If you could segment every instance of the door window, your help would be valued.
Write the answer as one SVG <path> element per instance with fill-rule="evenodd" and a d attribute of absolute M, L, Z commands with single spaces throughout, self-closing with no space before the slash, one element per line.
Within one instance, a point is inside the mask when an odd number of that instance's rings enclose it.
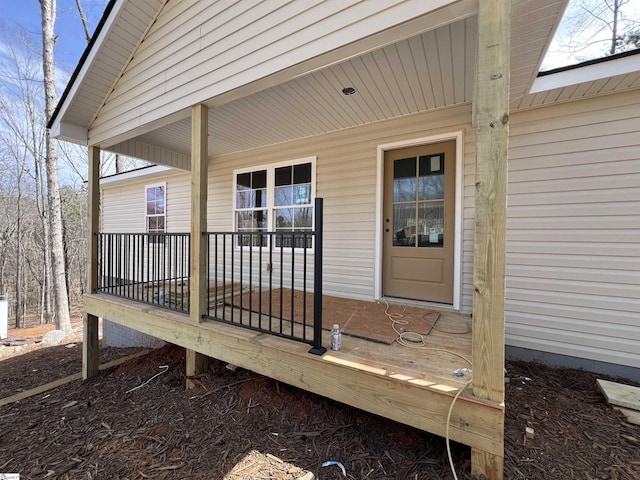
<path fill-rule="evenodd" d="M 395 160 L 393 167 L 393 246 L 404 247 L 429 248 L 442 248 L 444 244 L 444 219 L 445 175 L 444 153 L 433 155 L 418 156 Z"/>

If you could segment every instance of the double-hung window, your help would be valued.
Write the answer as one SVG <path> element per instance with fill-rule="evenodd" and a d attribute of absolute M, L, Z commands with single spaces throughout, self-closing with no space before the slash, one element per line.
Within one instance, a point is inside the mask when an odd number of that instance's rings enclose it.
<path fill-rule="evenodd" d="M 146 186 L 146 232 L 149 233 L 149 243 L 163 243 L 163 235 L 150 235 L 152 234 L 165 233 L 166 229 L 166 184 L 162 184 Z"/>
<path fill-rule="evenodd" d="M 313 201 L 315 193 L 315 157 L 311 157 L 274 165 L 260 167 L 249 170 L 239 170 L 234 172 L 235 182 L 234 215 L 235 227 L 238 232 L 290 232 L 313 231 Z M 294 248 L 310 248 L 312 244 L 311 236 L 306 238 L 288 236 L 247 235 L 239 238 L 240 245 L 268 246 L 268 238 L 273 238 L 275 247 Z"/>

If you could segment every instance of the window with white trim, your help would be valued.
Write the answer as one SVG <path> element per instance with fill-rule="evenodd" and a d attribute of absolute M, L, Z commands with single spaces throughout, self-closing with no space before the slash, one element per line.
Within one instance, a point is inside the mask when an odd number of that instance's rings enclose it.
<path fill-rule="evenodd" d="M 313 230 L 313 201 L 315 194 L 315 156 L 288 162 L 248 169 L 234 171 L 234 219 L 236 232 L 296 232 Z M 291 237 L 276 237 L 274 247 L 297 248 L 312 248 L 312 238 L 308 237 L 305 245 L 303 239 L 296 239 L 294 246 Z M 248 236 L 241 240 L 243 246 L 268 246 L 268 237 Z"/>
<path fill-rule="evenodd" d="M 166 184 L 164 184 L 149 185 L 145 187 L 146 211 L 145 227 L 147 233 L 166 233 Z M 149 235 L 149 243 L 163 243 L 163 236 Z"/>

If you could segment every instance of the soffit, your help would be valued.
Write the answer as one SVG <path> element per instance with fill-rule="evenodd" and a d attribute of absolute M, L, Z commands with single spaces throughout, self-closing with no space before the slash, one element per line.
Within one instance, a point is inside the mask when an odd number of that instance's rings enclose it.
<path fill-rule="evenodd" d="M 220 104 L 220 99 L 214 98 L 209 101 L 209 155 L 217 156 L 307 137 L 424 111 L 473 102 L 477 40 L 477 17 L 472 16 L 312 72 L 260 91 Z M 535 79 L 547 47 L 559 22 L 567 0 L 514 0 L 512 10 L 510 107 L 512 111 L 569 99 L 639 87 L 638 73 L 590 82 L 560 90 L 533 94 L 528 93 Z M 132 140 L 189 156 L 191 131 L 187 112 L 182 112 L 178 121 L 168 120 L 163 126 L 139 136 Z M 357 93 L 346 97 L 341 93 L 342 87 L 353 86 Z"/>
<path fill-rule="evenodd" d="M 209 115 L 209 154 L 215 156 L 343 129 L 432 109 L 470 102 L 473 94 L 476 47 L 476 17 L 471 17 L 308 74 L 276 86 L 219 106 L 212 106 Z M 138 137 L 141 142 L 157 145 L 183 153 L 188 153 L 190 148 L 190 122 L 188 118 Z M 356 89 L 356 94 L 345 96 L 341 91 L 348 85 Z"/>
<path fill-rule="evenodd" d="M 212 157 L 316 135 L 429 110 L 473 102 L 477 43 L 477 16 L 472 16 L 313 72 L 278 85 L 218 106 L 213 98 L 210 103 L 209 124 L 209 152 Z M 514 0 L 512 28 L 512 67 L 511 106 L 516 109 L 534 80 L 545 50 L 564 7 L 565 0 Z M 187 118 L 142 135 L 137 140 L 188 155 L 190 150 L 190 119 Z M 348 85 L 357 89 L 354 95 L 344 96 L 340 90 Z"/>
<path fill-rule="evenodd" d="M 127 64 L 166 0 L 139 0 L 134 2 L 130 1 L 115 1 L 112 12 L 103 19 L 104 23 L 96 36 L 96 42 L 89 45 L 73 76 L 67 91 L 63 95 L 59 108 L 63 107 L 64 119 L 56 119 L 72 125 L 85 126 L 90 124 Z"/>

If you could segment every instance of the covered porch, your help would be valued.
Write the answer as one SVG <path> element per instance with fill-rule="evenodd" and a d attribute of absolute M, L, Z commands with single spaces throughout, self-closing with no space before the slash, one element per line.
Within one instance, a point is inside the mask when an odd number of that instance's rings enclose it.
<path fill-rule="evenodd" d="M 191 103 L 158 110 L 163 114 L 153 120 L 128 118 L 117 113 L 128 105 L 108 105 L 93 125 L 89 139 L 89 257 L 83 369 L 85 379 L 98 374 L 98 317 L 106 319 L 187 348 L 187 376 L 197 375 L 205 369 L 210 356 L 301 388 L 471 446 L 473 474 L 502 479 L 504 412 L 504 290 L 506 199 L 506 169 L 509 120 L 510 37 L 511 1 L 480 2 L 478 12 L 474 2 L 444 2 L 447 6 L 377 35 L 363 34 L 362 40 L 298 66 L 307 70 L 284 69 L 247 86 L 205 98 L 187 95 Z M 303 141 L 316 135 L 348 132 L 338 146 L 350 150 L 349 128 L 384 129 L 381 122 L 407 118 L 418 121 L 426 110 L 434 118 L 456 112 L 447 122 L 418 128 L 420 136 L 398 129 L 391 144 L 379 140 L 384 132 L 374 132 L 378 150 L 358 149 L 358 159 L 382 163 L 386 149 L 396 148 L 405 139 L 438 138 L 456 142 L 456 165 L 473 164 L 473 186 L 464 184 L 459 170 L 454 184 L 459 196 L 449 204 L 456 212 L 449 239 L 456 238 L 455 283 L 457 308 L 465 285 L 467 297 L 473 297 L 473 323 L 462 332 L 458 326 L 471 324 L 469 317 L 443 310 L 436 326 L 415 349 L 395 343 L 383 346 L 362 338 L 346 337 L 341 352 L 321 351 L 329 343 L 329 334 L 317 324 L 301 327 L 313 330 L 313 356 L 308 346 L 280 335 L 211 320 L 211 282 L 218 286 L 217 275 L 211 275 L 210 221 L 229 223 L 220 210 L 212 216 L 210 199 L 218 161 L 236 164 L 229 156 L 294 140 Z M 190 173 L 189 255 L 184 271 L 170 280 L 176 284 L 188 276 L 188 298 L 181 294 L 180 308 L 169 309 L 101 291 L 99 210 L 100 198 L 99 169 L 101 148 L 123 154 L 135 154 Z M 371 168 L 366 175 L 376 177 L 373 196 L 368 185 L 360 185 L 369 204 L 376 203 L 376 215 L 366 216 L 353 204 L 346 221 L 367 221 L 367 251 L 358 259 L 379 283 L 383 224 L 380 171 Z M 362 97 L 369 99 L 372 112 L 344 113 L 345 108 L 357 110 L 363 106 L 323 105 L 324 83 L 340 73 L 336 67 L 341 60 L 345 70 L 353 68 L 351 78 L 363 78 Z M 419 96 L 430 69 L 425 61 L 413 70 L 402 66 L 418 65 L 414 52 L 428 60 L 439 37 L 452 42 L 439 67 L 448 69 L 451 83 L 444 77 L 429 79 L 444 89 L 422 106 L 398 108 L 403 87 Z M 379 76 L 366 74 L 374 64 L 382 77 L 393 78 L 394 64 L 409 77 L 395 80 L 398 90 L 380 91 Z M 323 242 L 315 230 L 314 274 L 322 278 L 323 260 L 317 254 Z M 340 252 L 345 246 L 333 237 L 333 276 L 340 276 Z M 157 113 L 151 104 L 164 95 L 154 91 L 140 111 Z M 278 100 L 285 86 L 296 93 L 291 105 Z M 475 161 L 464 162 L 462 147 L 475 154 Z M 376 107 L 376 100 L 393 97 L 387 108 Z M 379 286 L 361 292 L 380 299 Z M 423 231 L 412 234 L 435 235 L 434 245 L 441 241 L 440 233 Z M 287 154 L 305 160 L 315 153 Z M 310 182 L 309 197 L 316 197 L 314 181 Z M 287 261 L 290 268 L 299 256 L 296 252 Z M 147 98 L 127 91 L 123 97 Z M 330 190 L 330 180 L 325 176 L 324 190 Z M 464 189 L 471 204 L 463 205 Z M 218 305 L 218 293 L 213 294 L 213 305 Z M 463 273 L 462 262 L 472 267 Z M 255 166 L 247 162 L 234 168 Z M 304 123 L 296 120 L 301 110 Z M 223 213 L 234 217 L 233 208 Z M 358 245 L 344 255 L 363 248 Z M 223 297 L 228 284 L 222 283 Z M 300 251 L 306 252 L 306 239 Z"/>

